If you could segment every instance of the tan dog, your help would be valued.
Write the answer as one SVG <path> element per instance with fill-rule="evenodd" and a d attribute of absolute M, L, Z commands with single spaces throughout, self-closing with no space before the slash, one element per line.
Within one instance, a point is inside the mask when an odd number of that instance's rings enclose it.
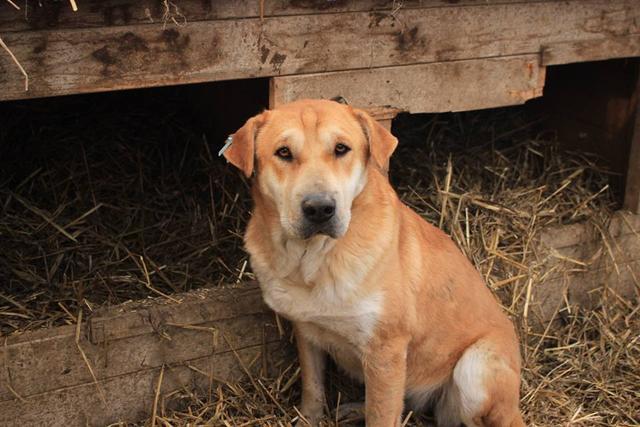
<path fill-rule="evenodd" d="M 520 359 L 517 338 L 512 325 L 477 272 L 448 236 L 428 223 L 402 203 L 390 185 L 385 172 L 398 140 L 366 113 L 331 101 L 303 100 L 254 116 L 236 133 L 225 157 L 248 176 L 253 175 L 252 193 L 255 207 L 244 238 L 253 269 L 260 282 L 265 300 L 272 309 L 294 323 L 302 375 L 302 414 L 314 425 L 322 417 L 324 405 L 324 353 L 328 352 L 347 373 L 364 381 L 366 389 L 365 410 L 367 426 L 399 426 L 405 398 L 415 410 L 434 405 L 438 426 L 524 426 L 519 410 Z"/>

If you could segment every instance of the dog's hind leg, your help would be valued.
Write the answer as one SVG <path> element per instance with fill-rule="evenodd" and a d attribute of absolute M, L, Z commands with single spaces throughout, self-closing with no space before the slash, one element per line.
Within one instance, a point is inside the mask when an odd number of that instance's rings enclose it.
<path fill-rule="evenodd" d="M 519 402 L 519 366 L 511 366 L 504 355 L 497 351 L 490 341 L 481 340 L 467 349 L 457 363 L 454 369 L 452 382 L 445 402 L 449 407 L 444 409 L 452 411 L 451 405 L 457 406 L 460 419 L 466 427 L 521 427 L 525 425 L 521 417 L 518 406 Z"/>

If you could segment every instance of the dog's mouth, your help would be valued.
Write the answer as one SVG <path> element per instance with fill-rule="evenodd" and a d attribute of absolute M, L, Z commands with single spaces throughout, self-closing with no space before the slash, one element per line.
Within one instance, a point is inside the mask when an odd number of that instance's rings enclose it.
<path fill-rule="evenodd" d="M 327 223 L 320 224 L 316 224 L 309 222 L 305 221 L 302 226 L 300 234 L 303 240 L 306 240 L 318 235 L 324 235 L 334 239 L 340 238 L 341 234 L 334 220 Z"/>

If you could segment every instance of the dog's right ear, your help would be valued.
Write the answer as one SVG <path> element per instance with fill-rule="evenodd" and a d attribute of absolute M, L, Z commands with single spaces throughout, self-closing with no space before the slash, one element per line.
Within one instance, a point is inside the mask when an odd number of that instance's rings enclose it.
<path fill-rule="evenodd" d="M 227 161 L 241 170 L 248 179 L 251 176 L 254 170 L 255 146 L 255 142 L 258 130 L 266 121 L 267 111 L 260 114 L 249 119 L 236 133 L 232 135 L 232 140 L 231 144 L 223 154 Z"/>

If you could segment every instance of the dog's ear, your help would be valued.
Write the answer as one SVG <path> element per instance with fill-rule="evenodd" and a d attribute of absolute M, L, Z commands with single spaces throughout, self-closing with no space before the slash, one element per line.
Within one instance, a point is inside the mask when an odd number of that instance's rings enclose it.
<path fill-rule="evenodd" d="M 232 137 L 232 143 L 223 154 L 227 161 L 241 170 L 247 178 L 251 176 L 254 170 L 255 146 L 255 142 L 258 130 L 266 121 L 267 111 L 260 114 L 249 119 Z"/>
<path fill-rule="evenodd" d="M 390 158 L 397 146 L 398 142 L 397 138 L 392 135 L 386 128 L 364 111 L 356 109 L 354 109 L 354 113 L 359 121 L 369 145 L 370 156 L 379 169 L 385 173 L 388 172 Z"/>

